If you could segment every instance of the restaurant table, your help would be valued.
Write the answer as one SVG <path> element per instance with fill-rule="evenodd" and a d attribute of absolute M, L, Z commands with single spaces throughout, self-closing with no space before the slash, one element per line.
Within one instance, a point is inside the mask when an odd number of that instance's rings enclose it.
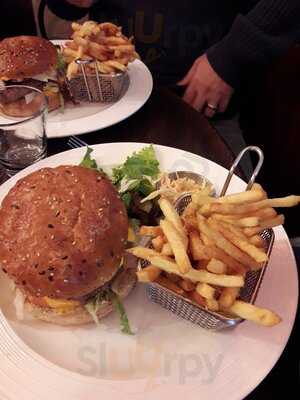
<path fill-rule="evenodd" d="M 187 105 L 177 96 L 169 90 L 165 89 L 155 89 L 147 103 L 134 115 L 122 122 L 97 132 L 81 135 L 80 138 L 89 144 L 130 141 L 131 142 L 139 142 L 154 143 L 174 147 L 193 152 L 218 163 L 227 168 L 232 164 L 233 158 L 233 154 L 216 130 L 210 125 L 204 117 Z M 51 155 L 63 150 L 67 149 L 67 139 L 53 139 L 48 142 L 48 154 Z"/>
<path fill-rule="evenodd" d="M 209 123 L 207 119 L 187 105 L 175 94 L 166 89 L 155 89 L 147 103 L 135 114 L 126 120 L 103 130 L 82 135 L 79 137 L 89 144 L 116 142 L 143 142 L 164 145 L 178 148 L 195 153 L 211 160 L 227 168 L 231 167 L 234 157 L 232 152 L 215 129 Z M 263 382 L 248 396 L 246 400 L 278 399 L 285 395 L 287 389 L 296 391 L 297 379 L 297 364 L 296 337 L 296 329 L 295 326 L 288 344 L 279 361 Z M 67 144 L 68 138 L 50 139 L 48 145 L 48 156 L 69 149 Z M 243 176 L 242 170 L 238 170 L 238 175 Z"/>

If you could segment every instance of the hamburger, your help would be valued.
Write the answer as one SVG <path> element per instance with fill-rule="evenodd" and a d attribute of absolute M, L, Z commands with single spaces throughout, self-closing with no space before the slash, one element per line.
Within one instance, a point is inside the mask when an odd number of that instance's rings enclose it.
<path fill-rule="evenodd" d="M 116 307 L 120 312 L 124 329 L 128 334 L 129 327 L 125 312 L 120 300 L 128 295 L 136 283 L 135 270 L 128 267 L 124 255 L 128 232 L 128 219 L 125 207 L 111 181 L 103 174 L 96 170 L 78 166 L 61 166 L 54 168 L 44 168 L 33 173 L 18 181 L 3 200 L 0 210 L 0 263 L 3 271 L 14 282 L 16 295 L 15 302 L 18 318 L 35 318 L 61 325 L 73 325 L 87 323 L 104 317 Z"/>
<path fill-rule="evenodd" d="M 55 46 L 47 40 L 40 37 L 32 36 L 18 36 L 4 39 L 0 43 L 0 85 L 26 85 L 43 91 L 47 98 L 49 111 L 55 110 L 63 105 L 63 96 L 67 96 L 68 92 L 65 83 L 61 58 Z M 14 90 L 12 89 L 8 92 L 0 92 L 0 110 L 6 115 L 16 117 L 24 117 L 31 115 L 30 102 L 27 106 L 25 96 L 30 93 L 30 89 L 21 90 L 17 88 Z"/>

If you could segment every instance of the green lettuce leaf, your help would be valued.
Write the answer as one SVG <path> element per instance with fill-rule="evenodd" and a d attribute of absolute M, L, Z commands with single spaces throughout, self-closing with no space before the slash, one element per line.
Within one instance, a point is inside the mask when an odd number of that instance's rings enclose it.
<path fill-rule="evenodd" d="M 100 323 L 97 314 L 102 303 L 109 301 L 111 302 L 120 319 L 120 324 L 122 333 L 133 335 L 133 333 L 131 330 L 128 318 L 124 307 L 118 295 L 111 290 L 112 289 L 107 289 L 107 290 L 97 293 L 91 300 L 84 305 L 87 311 L 92 317 L 96 324 L 99 325 Z"/>
<path fill-rule="evenodd" d="M 122 178 L 126 177 L 128 180 L 133 179 L 141 179 L 147 176 L 153 179 L 157 179 L 159 172 L 159 162 L 157 161 L 154 149 L 152 145 L 151 145 L 144 148 L 138 152 L 134 152 L 132 156 L 128 157 L 123 165 L 113 169 L 113 179 L 115 183 L 120 182 Z"/>
<path fill-rule="evenodd" d="M 131 193 L 127 192 L 123 194 L 122 193 L 121 198 L 125 205 L 128 210 L 130 207 L 131 202 L 132 198 L 132 197 Z"/>
<path fill-rule="evenodd" d="M 111 290 L 109 291 L 108 292 L 108 296 L 114 307 L 115 311 L 119 314 L 121 329 L 122 333 L 129 334 L 127 335 L 132 335 L 134 334 L 131 330 L 128 318 L 124 307 L 118 295 Z"/>
<path fill-rule="evenodd" d="M 83 159 L 80 164 L 80 166 L 93 169 L 98 169 L 98 168 L 97 164 L 95 160 L 91 158 L 91 154 L 93 151 L 93 149 L 89 147 L 87 147 L 86 153 Z"/>
<path fill-rule="evenodd" d="M 66 64 L 64 60 L 61 52 L 60 49 L 57 49 L 57 61 L 56 68 L 59 70 L 64 71 L 66 67 Z"/>

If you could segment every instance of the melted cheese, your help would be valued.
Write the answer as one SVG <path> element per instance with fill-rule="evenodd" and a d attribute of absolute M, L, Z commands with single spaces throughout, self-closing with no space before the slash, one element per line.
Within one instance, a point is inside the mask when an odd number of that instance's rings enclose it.
<path fill-rule="evenodd" d="M 54 309 L 60 314 L 68 313 L 74 310 L 76 307 L 80 306 L 80 302 L 73 300 L 53 299 L 48 297 L 44 297 L 44 299 L 46 303 L 50 308 Z"/>

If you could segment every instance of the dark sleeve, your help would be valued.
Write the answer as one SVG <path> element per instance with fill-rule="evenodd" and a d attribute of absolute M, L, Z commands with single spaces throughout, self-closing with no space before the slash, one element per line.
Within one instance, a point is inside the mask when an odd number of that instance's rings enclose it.
<path fill-rule="evenodd" d="M 300 40 L 300 0 L 261 0 L 248 14 L 244 15 L 239 14 L 236 18 L 229 32 L 220 42 L 209 48 L 206 54 L 212 67 L 223 80 L 233 87 L 238 86 L 244 70 L 250 66 L 267 64 L 274 58 L 283 54 L 295 43 Z"/>
<path fill-rule="evenodd" d="M 90 8 L 83 8 L 77 7 L 71 4 L 64 0 L 46 0 L 47 7 L 50 9 L 52 13 L 53 13 L 60 18 L 65 20 L 72 21 L 77 20 L 82 18 L 88 13 L 89 9 Z"/>

